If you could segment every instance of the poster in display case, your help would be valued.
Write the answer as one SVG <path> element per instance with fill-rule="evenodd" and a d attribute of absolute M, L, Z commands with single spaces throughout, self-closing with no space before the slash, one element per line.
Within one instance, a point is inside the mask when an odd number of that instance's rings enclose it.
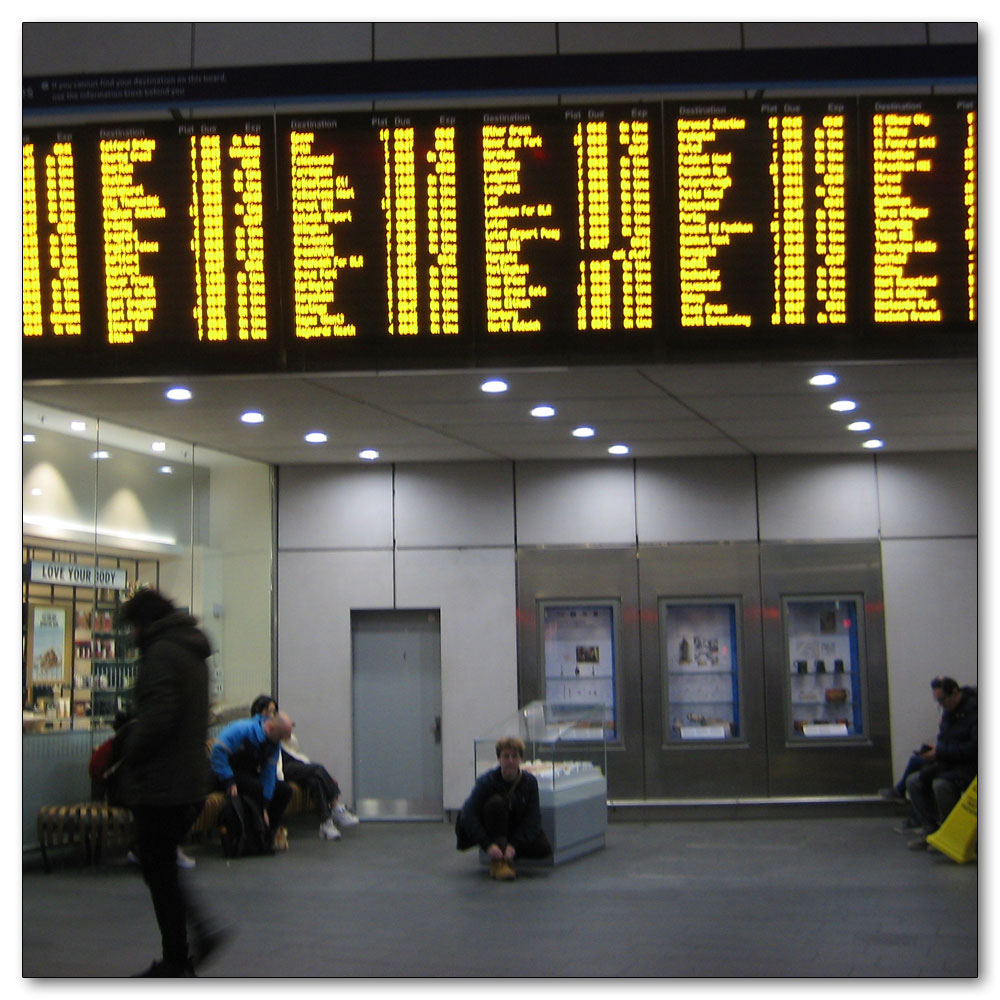
<path fill-rule="evenodd" d="M 670 741 L 713 741 L 738 739 L 741 735 L 740 727 L 738 601 L 734 599 L 704 600 L 677 600 L 666 598 L 660 601 L 661 662 L 663 671 L 663 731 Z"/>
<path fill-rule="evenodd" d="M 807 740 L 864 736 L 862 624 L 863 598 L 859 595 L 833 595 L 817 597 L 787 597 L 783 599 L 783 619 L 786 641 L 790 734 L 794 739 Z"/>
<path fill-rule="evenodd" d="M 616 636 L 618 618 L 616 602 L 572 603 L 542 601 L 539 610 L 542 638 L 542 657 L 544 665 L 546 703 L 568 707 L 598 704 L 604 706 L 604 739 L 616 740 L 618 726 L 615 658 L 617 645 Z M 576 730 L 576 739 L 588 739 L 584 731 Z"/>

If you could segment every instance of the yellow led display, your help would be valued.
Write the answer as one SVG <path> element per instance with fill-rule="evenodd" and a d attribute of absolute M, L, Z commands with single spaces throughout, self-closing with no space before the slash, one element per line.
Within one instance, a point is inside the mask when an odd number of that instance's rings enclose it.
<path fill-rule="evenodd" d="M 158 241 L 141 239 L 135 224 L 141 221 L 164 218 L 165 212 L 156 194 L 147 194 L 142 184 L 136 183 L 134 177 L 136 163 L 150 163 L 156 147 L 155 138 L 134 137 L 125 139 L 104 139 L 100 144 L 101 191 L 104 225 L 104 262 L 106 297 L 107 339 L 110 344 L 132 343 L 137 335 L 147 331 L 156 312 L 157 300 L 154 277 L 142 271 L 142 255 L 159 253 Z"/>
<path fill-rule="evenodd" d="M 966 113 L 966 141 L 963 153 L 963 169 L 965 180 L 963 187 L 963 198 L 966 215 L 966 225 L 964 234 L 967 250 L 967 300 L 968 304 L 967 317 L 970 322 L 976 321 L 977 315 L 978 290 L 977 283 L 977 166 L 977 114 L 974 110 Z"/>
<path fill-rule="evenodd" d="M 747 118 L 741 116 L 680 118 L 677 122 L 677 187 L 680 224 L 679 230 L 681 326 L 711 327 L 720 326 L 750 326 L 752 319 L 749 313 L 731 312 L 727 301 L 718 299 L 725 291 L 721 270 L 711 265 L 720 247 L 729 246 L 732 240 L 754 233 L 754 221 L 747 218 L 723 218 L 722 204 L 727 192 L 733 185 L 731 152 L 713 151 L 712 145 L 723 134 L 747 129 Z"/>
<path fill-rule="evenodd" d="M 456 335 L 459 331 L 458 234 L 456 129 L 453 124 L 434 128 L 434 149 L 427 152 L 427 161 L 434 167 L 427 177 L 427 247 L 431 262 L 428 269 L 429 303 L 429 332 L 433 334 Z"/>
<path fill-rule="evenodd" d="M 842 114 L 823 115 L 822 124 L 813 130 L 813 170 L 815 177 L 815 195 L 819 203 L 815 211 L 815 232 L 814 243 L 817 262 L 815 272 L 817 306 L 816 323 L 844 324 L 847 320 L 847 245 L 846 152 L 845 119 Z"/>
<path fill-rule="evenodd" d="M 290 202 L 292 214 L 295 336 L 300 338 L 357 336 L 357 328 L 342 311 L 331 311 L 330 307 L 338 301 L 336 293 L 337 280 L 341 270 L 364 267 L 364 254 L 343 255 L 337 251 L 337 227 L 352 222 L 354 190 L 350 177 L 337 173 L 334 153 L 313 154 L 314 133 L 293 131 L 290 136 L 291 189 Z"/>
<path fill-rule="evenodd" d="M 236 222 L 234 229 L 235 257 L 238 264 L 236 275 L 237 335 L 239 340 L 267 340 L 267 303 L 265 273 L 265 238 L 263 216 L 262 146 L 260 134 L 233 134 L 227 149 L 227 155 L 234 165 L 232 171 L 232 187 L 235 198 L 233 209 Z"/>
<path fill-rule="evenodd" d="M 933 115 L 925 112 L 874 114 L 872 121 L 873 151 L 874 267 L 874 318 L 876 322 L 940 322 L 942 315 L 936 292 L 940 278 L 937 273 L 909 273 L 910 263 L 919 256 L 937 254 L 938 241 L 921 237 L 921 222 L 932 218 L 933 206 L 916 202 L 906 191 L 910 177 L 931 172 L 934 165 L 933 152 L 937 145 L 937 137 L 933 131 Z"/>
<path fill-rule="evenodd" d="M 22 328 L 24 337 L 40 337 L 43 333 L 40 261 L 39 256 L 39 233 L 36 188 L 36 177 L 34 159 L 35 145 L 27 142 L 22 148 Z"/>
<path fill-rule="evenodd" d="M 485 328 L 488 333 L 516 333 L 541 331 L 541 320 L 530 314 L 533 300 L 547 296 L 548 285 L 531 282 L 530 267 L 522 255 L 525 244 L 535 241 L 560 241 L 563 231 L 550 223 L 553 209 L 551 202 L 531 202 L 523 200 L 520 177 L 522 153 L 527 150 L 542 148 L 543 140 L 530 124 L 504 124 L 483 124 L 481 136 L 484 204 L 486 311 Z"/>

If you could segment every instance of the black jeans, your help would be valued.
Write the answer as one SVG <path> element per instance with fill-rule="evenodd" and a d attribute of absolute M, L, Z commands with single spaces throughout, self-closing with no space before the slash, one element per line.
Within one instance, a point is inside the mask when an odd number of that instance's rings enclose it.
<path fill-rule="evenodd" d="M 188 884 L 186 874 L 179 871 L 177 863 L 177 848 L 201 810 L 202 802 L 179 805 L 135 805 L 132 810 L 136 823 L 136 846 L 144 880 L 149 888 L 157 921 L 161 935 L 163 964 L 174 970 L 181 971 L 188 961 L 187 925 L 191 924 L 195 935 L 199 936 L 205 930 L 205 920 Z"/>
<path fill-rule="evenodd" d="M 239 794 L 254 799 L 261 811 L 267 808 L 268 820 L 268 837 L 271 841 L 292 795 L 292 791 L 288 783 L 283 781 L 276 781 L 272 799 L 265 807 L 262 787 L 258 771 L 241 768 L 236 761 L 231 760 L 236 785 Z"/>
<path fill-rule="evenodd" d="M 552 855 L 552 847 L 545 832 L 539 828 L 538 834 L 533 840 L 525 841 L 518 836 L 518 829 L 511 829 L 511 814 L 507 798 L 495 793 L 483 803 L 481 818 L 483 826 L 491 838 L 491 842 L 504 849 L 509 841 L 513 845 L 517 856 L 528 858 L 544 858 Z"/>
<path fill-rule="evenodd" d="M 340 797 L 340 788 L 336 781 L 322 765 L 303 762 L 287 756 L 283 756 L 282 767 L 285 779 L 301 786 L 310 796 L 321 819 L 326 821 L 332 814 L 332 804 Z"/>

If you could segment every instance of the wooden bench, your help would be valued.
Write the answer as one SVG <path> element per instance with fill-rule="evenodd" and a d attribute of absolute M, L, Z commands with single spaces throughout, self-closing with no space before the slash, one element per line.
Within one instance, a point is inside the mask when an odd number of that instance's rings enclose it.
<path fill-rule="evenodd" d="M 127 850 L 132 842 L 134 821 L 130 809 L 112 806 L 104 802 L 90 801 L 70 805 L 44 806 L 38 812 L 37 831 L 45 872 L 51 872 L 48 849 L 80 846 L 87 864 L 97 864 L 106 850 Z M 226 795 L 220 791 L 212 791 L 206 798 L 201 812 L 188 832 L 188 839 L 205 840 L 217 836 L 218 819 Z M 294 782 L 290 782 L 292 794 L 284 816 L 307 812 L 310 808 L 308 793 Z"/>

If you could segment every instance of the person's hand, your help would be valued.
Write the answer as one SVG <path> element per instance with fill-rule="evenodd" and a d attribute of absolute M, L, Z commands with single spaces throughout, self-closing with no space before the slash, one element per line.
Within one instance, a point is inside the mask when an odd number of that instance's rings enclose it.
<path fill-rule="evenodd" d="M 270 823 L 267 809 L 265 807 L 262 812 L 263 812 L 263 820 L 266 827 L 270 827 Z"/>
<path fill-rule="evenodd" d="M 237 797 L 238 793 L 238 789 L 236 783 L 230 785 L 228 789 L 228 795 L 231 797 Z"/>
<path fill-rule="evenodd" d="M 495 844 L 490 844 L 486 852 L 491 860 L 496 861 L 501 860 L 504 856 L 503 851 Z"/>
<path fill-rule="evenodd" d="M 508 844 L 505 849 L 503 853 L 504 860 L 511 862 L 513 861 L 516 853 L 512 845 Z"/>
<path fill-rule="evenodd" d="M 936 759 L 936 751 L 935 747 L 932 747 L 920 753 L 920 758 L 926 762 L 932 761 Z"/>

